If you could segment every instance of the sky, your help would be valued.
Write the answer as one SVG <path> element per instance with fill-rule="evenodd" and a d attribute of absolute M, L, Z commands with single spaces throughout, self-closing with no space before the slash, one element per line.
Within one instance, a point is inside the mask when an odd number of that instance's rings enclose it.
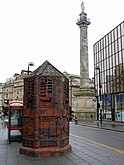
<path fill-rule="evenodd" d="M 53 65 L 61 72 L 67 71 L 70 74 L 80 75 L 80 30 L 76 23 L 80 13 L 81 13 L 81 6 L 82 0 L 16 0 L 0 0 L 0 82 L 4 83 L 6 79 L 12 77 L 16 73 L 20 74 L 22 70 L 27 70 L 29 62 L 33 62 L 36 66 L 31 66 L 29 70 L 33 71 L 41 65 L 47 60 Z M 89 64 L 89 77 L 92 78 L 94 73 L 93 52 L 93 45 L 124 20 L 124 9 L 123 11 L 124 1 L 122 0 L 115 1 L 106 0 L 102 1 L 98 0 L 84 0 L 85 10 L 88 18 L 90 18 L 91 23 L 88 27 L 88 42 Z"/>

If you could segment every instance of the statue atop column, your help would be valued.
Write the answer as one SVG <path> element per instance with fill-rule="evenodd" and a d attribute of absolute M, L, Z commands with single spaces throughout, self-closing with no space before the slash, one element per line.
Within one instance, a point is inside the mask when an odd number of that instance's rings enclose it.
<path fill-rule="evenodd" d="M 81 7 L 82 12 L 84 12 L 85 9 L 84 2 L 82 2 Z"/>

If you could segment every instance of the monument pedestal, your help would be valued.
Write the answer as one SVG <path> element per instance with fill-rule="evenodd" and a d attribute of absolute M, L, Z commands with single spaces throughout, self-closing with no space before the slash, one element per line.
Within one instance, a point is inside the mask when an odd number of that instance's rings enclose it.
<path fill-rule="evenodd" d="M 95 119 L 96 117 L 96 112 L 93 100 L 94 96 L 94 89 L 90 87 L 86 86 L 82 87 L 81 87 L 73 94 L 75 95 L 77 100 L 77 104 L 76 107 L 75 112 L 77 115 L 78 116 L 78 120 L 84 120 Z"/>

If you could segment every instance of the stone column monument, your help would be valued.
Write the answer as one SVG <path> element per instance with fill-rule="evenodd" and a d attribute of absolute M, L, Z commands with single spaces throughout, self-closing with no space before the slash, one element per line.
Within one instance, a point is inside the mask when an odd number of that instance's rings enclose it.
<path fill-rule="evenodd" d="M 89 84 L 89 67 L 88 50 L 88 37 L 87 32 L 88 34 L 87 28 L 88 30 L 88 25 L 90 25 L 90 22 L 88 18 L 87 20 L 87 14 L 85 13 L 85 9 L 84 4 L 82 1 L 81 7 L 81 11 L 79 19 L 78 19 L 76 24 L 79 26 L 80 30 L 80 87 L 74 94 L 77 98 L 77 106 L 75 111 L 79 118 L 82 119 L 92 117 L 94 116 L 95 118 L 95 112 L 93 102 L 92 100 L 94 95 L 94 89 Z"/>

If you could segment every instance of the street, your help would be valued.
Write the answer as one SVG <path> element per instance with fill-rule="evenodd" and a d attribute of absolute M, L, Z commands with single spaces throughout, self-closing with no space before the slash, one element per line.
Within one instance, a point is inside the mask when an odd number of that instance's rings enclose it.
<path fill-rule="evenodd" d="M 70 134 L 78 138 L 78 137 L 86 140 L 91 142 L 105 147 L 106 148 L 114 150 L 118 152 L 119 150 L 123 150 L 121 151 L 124 152 L 124 134 L 123 132 L 119 132 L 107 130 L 97 128 L 87 127 L 88 126 L 75 125 L 74 123 L 70 123 Z"/>
<path fill-rule="evenodd" d="M 27 156 L 19 154 L 19 149 L 22 144 L 17 142 L 13 142 L 9 144 L 7 142 L 8 129 L 0 129 L 0 165 L 31 165 L 62 165 L 124 165 L 124 147 L 123 143 L 124 133 L 121 132 L 109 131 L 102 129 L 94 128 L 85 126 L 77 125 L 73 124 L 75 123 L 70 123 L 70 140 L 69 142 L 72 147 L 72 151 L 69 153 L 59 157 L 41 158 L 43 159 L 39 158 L 36 159 L 29 156 Z"/>

